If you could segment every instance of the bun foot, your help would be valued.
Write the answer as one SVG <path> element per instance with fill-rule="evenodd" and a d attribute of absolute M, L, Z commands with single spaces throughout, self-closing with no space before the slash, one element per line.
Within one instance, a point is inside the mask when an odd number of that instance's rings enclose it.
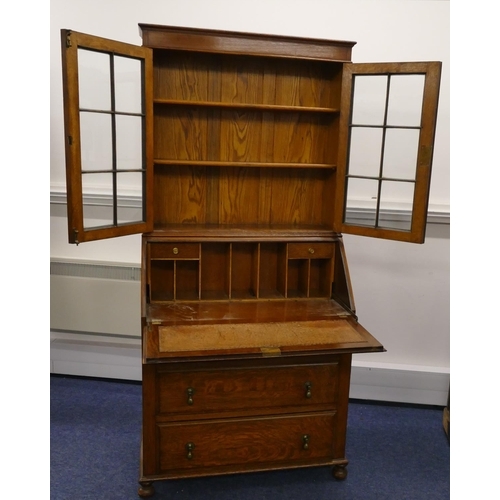
<path fill-rule="evenodd" d="M 332 473 L 333 477 L 337 480 L 345 480 L 347 476 L 347 472 L 346 465 L 337 465 L 333 467 Z"/>
<path fill-rule="evenodd" d="M 152 481 L 144 481 L 139 483 L 140 485 L 139 489 L 138 490 L 138 495 L 142 498 L 144 498 L 151 497 L 155 492 Z"/>

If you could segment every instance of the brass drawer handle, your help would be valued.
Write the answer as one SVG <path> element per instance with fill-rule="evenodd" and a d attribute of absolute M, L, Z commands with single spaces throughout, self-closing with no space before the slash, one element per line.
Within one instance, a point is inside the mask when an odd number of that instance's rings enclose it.
<path fill-rule="evenodd" d="M 193 405 L 194 403 L 193 398 L 193 394 L 194 396 L 195 391 L 193 388 L 189 387 L 187 390 L 187 397 L 188 395 L 187 404 L 189 405 Z"/>
<path fill-rule="evenodd" d="M 308 251 L 310 254 L 314 254 L 315 252 L 316 251 L 312 248 L 309 248 Z"/>
<path fill-rule="evenodd" d="M 193 451 L 195 447 L 194 443 L 190 442 L 186 444 L 187 456 L 185 457 L 189 460 L 192 460 L 193 456 Z"/>
<path fill-rule="evenodd" d="M 176 247 L 174 247 L 173 250 L 172 249 L 174 255 L 177 255 L 179 253 L 179 249 Z"/>
<path fill-rule="evenodd" d="M 303 449 L 308 451 L 309 447 L 310 436 L 306 434 L 302 436 L 303 445 Z"/>
<path fill-rule="evenodd" d="M 310 382 L 306 382 L 305 384 L 306 394 L 305 392 L 305 397 L 309 399 L 312 397 L 312 383 Z"/>

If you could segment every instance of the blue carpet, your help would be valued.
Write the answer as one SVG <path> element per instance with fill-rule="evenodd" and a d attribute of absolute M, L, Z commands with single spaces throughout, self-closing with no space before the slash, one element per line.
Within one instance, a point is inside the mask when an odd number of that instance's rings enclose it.
<path fill-rule="evenodd" d="M 347 480 L 341 481 L 333 480 L 330 467 L 155 482 L 156 495 L 152 499 L 185 500 L 394 500 L 439 500 L 450 499 L 450 446 L 442 426 L 442 408 L 376 404 L 358 401 L 350 401 L 346 455 L 349 461 Z M 139 383 L 56 376 L 51 377 L 51 500 L 137 500 L 141 419 L 141 387 Z"/>

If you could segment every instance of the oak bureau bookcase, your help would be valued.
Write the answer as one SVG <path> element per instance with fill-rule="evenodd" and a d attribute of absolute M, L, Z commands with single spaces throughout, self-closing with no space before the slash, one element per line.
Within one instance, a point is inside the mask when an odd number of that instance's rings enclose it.
<path fill-rule="evenodd" d="M 142 47 L 62 29 L 69 242 L 76 243 L 132 234 L 142 233 L 142 354 L 143 417 L 139 496 L 154 495 L 154 480 L 314 466 L 331 466 L 336 479 L 346 478 L 346 430 L 352 353 L 384 351 L 383 346 L 358 323 L 341 233 L 420 243 L 424 241 L 441 67 L 439 62 L 351 64 L 353 42 L 264 35 L 140 24 Z M 94 203 L 101 203 L 104 216 L 95 217 Z"/>

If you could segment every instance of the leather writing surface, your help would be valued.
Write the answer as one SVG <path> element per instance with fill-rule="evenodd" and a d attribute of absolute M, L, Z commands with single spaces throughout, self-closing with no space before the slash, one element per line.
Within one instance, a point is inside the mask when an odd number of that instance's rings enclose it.
<path fill-rule="evenodd" d="M 321 320 L 317 321 L 306 321 L 262 323 L 213 324 L 209 325 L 176 325 L 159 327 L 159 352 L 184 353 L 191 353 L 213 351 L 237 352 L 242 350 L 248 352 L 255 352 L 272 347 L 281 349 L 288 348 L 292 350 L 315 346 L 319 349 L 339 344 L 364 342 L 363 337 L 345 320 Z"/>

